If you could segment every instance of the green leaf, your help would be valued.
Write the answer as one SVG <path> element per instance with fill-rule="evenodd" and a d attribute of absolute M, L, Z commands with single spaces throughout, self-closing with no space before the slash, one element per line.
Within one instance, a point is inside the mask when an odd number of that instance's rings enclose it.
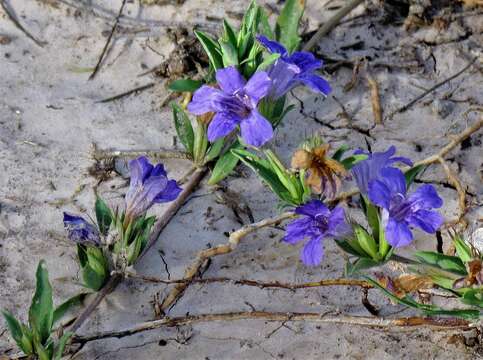
<path fill-rule="evenodd" d="M 364 257 L 358 259 L 353 263 L 348 262 L 346 265 L 346 272 L 347 276 L 354 276 L 354 275 L 359 273 L 363 270 L 364 270 L 382 265 L 382 263 L 380 262 L 375 261 L 370 258 Z"/>
<path fill-rule="evenodd" d="M 105 235 L 108 233 L 112 220 L 112 213 L 110 209 L 104 201 L 99 197 L 96 198 L 95 207 L 95 212 L 98 225 L 101 234 Z"/>
<path fill-rule="evenodd" d="M 455 256 L 450 256 L 434 252 L 424 251 L 418 251 L 414 253 L 416 258 L 425 264 L 432 265 L 444 270 L 460 275 L 466 276 L 467 274 L 466 268 L 461 259 Z"/>
<path fill-rule="evenodd" d="M 280 180 L 277 174 L 271 166 L 269 162 L 260 158 L 254 154 L 248 151 L 239 149 L 241 150 L 232 150 L 232 153 L 236 156 L 245 164 L 253 170 L 270 188 L 280 199 L 290 204 L 294 204 L 294 200 L 291 194 Z"/>
<path fill-rule="evenodd" d="M 238 57 L 237 40 L 234 30 L 225 19 L 223 22 L 224 29 L 224 33 L 223 37 L 219 40 L 219 44 L 221 49 L 222 55 L 223 64 L 225 67 L 232 66 L 237 66 L 239 63 Z"/>
<path fill-rule="evenodd" d="M 406 186 L 409 190 L 410 185 L 413 183 L 417 176 L 418 176 L 425 170 L 427 166 L 425 165 L 418 165 L 411 168 L 405 172 Z"/>
<path fill-rule="evenodd" d="M 220 155 L 221 152 L 223 148 L 225 142 L 225 138 L 220 138 L 211 144 L 205 156 L 205 163 L 209 162 L 213 160 Z"/>
<path fill-rule="evenodd" d="M 51 354 L 49 353 L 49 349 L 48 347 L 44 347 L 40 341 L 34 337 L 34 346 L 35 352 L 38 358 L 38 360 L 51 360 Z"/>
<path fill-rule="evenodd" d="M 54 360 L 61 360 L 65 347 L 70 338 L 75 334 L 71 332 L 65 332 L 62 337 L 61 337 L 57 346 L 55 352 L 53 359 Z"/>
<path fill-rule="evenodd" d="M 378 247 L 376 242 L 374 238 L 370 235 L 368 233 L 361 225 L 355 224 L 353 227 L 354 233 L 356 237 L 358 243 L 363 250 L 372 257 L 373 260 L 378 261 L 379 259 L 378 251 Z"/>
<path fill-rule="evenodd" d="M 359 257 L 366 257 L 367 255 L 363 250 L 363 249 L 358 246 L 357 242 L 354 241 L 350 242 L 346 240 L 339 240 L 335 239 L 336 244 L 344 251 L 352 255 Z"/>
<path fill-rule="evenodd" d="M 426 304 L 421 304 L 415 301 L 408 296 L 400 298 L 385 288 L 381 286 L 378 282 L 368 277 L 365 277 L 366 281 L 367 281 L 376 288 L 380 290 L 388 297 L 395 302 L 413 308 L 423 311 L 426 315 L 439 315 L 454 316 L 467 319 L 474 319 L 479 317 L 481 313 L 477 310 L 467 309 L 460 309 L 450 310 L 442 309 L 434 305 Z"/>
<path fill-rule="evenodd" d="M 37 336 L 42 344 L 49 338 L 53 323 L 53 315 L 54 311 L 52 295 L 52 289 L 48 277 L 48 273 L 45 261 L 41 260 L 38 265 L 36 273 L 36 289 L 29 311 L 29 323 L 34 334 L 34 338 Z"/>
<path fill-rule="evenodd" d="M 332 159 L 333 159 L 340 162 L 342 157 L 345 152 L 349 150 L 349 146 L 344 144 L 345 145 L 340 146 L 335 152 L 332 157 Z"/>
<path fill-rule="evenodd" d="M 88 294 L 89 293 L 82 293 L 75 295 L 64 302 L 57 307 L 55 308 L 53 318 L 53 324 L 55 324 L 72 308 L 77 306 L 82 305 L 83 301 Z"/>
<path fill-rule="evenodd" d="M 470 248 L 463 240 L 459 234 L 456 234 L 453 239 L 453 242 L 455 246 L 457 253 L 458 257 L 464 262 L 468 262 L 472 260 L 472 253 Z"/>
<path fill-rule="evenodd" d="M 173 102 L 172 101 L 171 105 L 173 113 L 173 117 L 176 131 L 179 138 L 186 150 L 189 154 L 193 155 L 194 149 L 194 132 L 189 118 L 185 112 L 180 106 Z"/>
<path fill-rule="evenodd" d="M 107 261 L 104 256 L 100 248 L 92 247 L 88 247 L 86 250 L 86 254 L 87 260 L 86 265 L 82 269 L 83 273 L 84 285 L 87 287 L 96 291 L 100 290 L 108 279 L 109 277 L 109 269 Z"/>
<path fill-rule="evenodd" d="M 215 70 L 223 68 L 223 61 L 221 55 L 220 48 L 216 41 L 209 36 L 205 33 L 197 30 L 194 30 L 195 35 L 201 43 L 204 49 L 207 54 L 209 59 L 212 66 Z"/>
<path fill-rule="evenodd" d="M 87 257 L 86 250 L 86 246 L 81 244 L 77 244 L 77 252 L 80 266 L 83 267 L 87 264 Z"/>
<path fill-rule="evenodd" d="M 372 234 L 375 240 L 378 240 L 380 231 L 379 230 L 379 215 L 377 207 L 376 207 L 363 195 L 362 194 L 361 198 L 364 203 L 365 212 L 367 221 L 372 231 Z"/>
<path fill-rule="evenodd" d="M 194 136 L 193 155 L 194 160 L 195 164 L 203 164 L 206 153 L 206 150 L 208 146 L 207 130 L 207 126 L 201 122 L 197 123 L 196 131 Z"/>
<path fill-rule="evenodd" d="M 272 53 L 265 58 L 262 63 L 258 65 L 257 70 L 258 71 L 265 70 L 275 62 L 280 56 L 280 54 L 276 53 Z"/>
<path fill-rule="evenodd" d="M 19 348 L 27 355 L 31 355 L 33 350 L 32 346 L 32 342 L 28 334 L 25 334 L 22 328 L 22 324 L 18 322 L 18 320 L 9 312 L 3 309 L 2 313 L 7 323 L 8 328 L 12 337 L 16 343 Z"/>
<path fill-rule="evenodd" d="M 168 89 L 172 91 L 179 92 L 193 92 L 200 88 L 202 86 L 203 82 L 201 81 L 189 79 L 180 79 L 174 81 L 169 84 Z"/>
<path fill-rule="evenodd" d="M 270 26 L 267 13 L 266 12 L 262 7 L 259 7 L 258 15 L 259 33 L 260 33 L 271 39 L 275 38 L 275 35 Z"/>
<path fill-rule="evenodd" d="M 473 289 L 469 289 L 464 292 L 461 299 L 462 302 L 469 305 L 476 306 L 483 308 L 483 288 L 479 288 Z"/>
<path fill-rule="evenodd" d="M 276 32 L 276 39 L 285 46 L 288 52 L 291 53 L 297 49 L 301 40 L 298 34 L 299 23 L 304 11 L 305 4 L 305 0 L 286 0 L 285 4 L 277 20 L 275 34 Z"/>
<path fill-rule="evenodd" d="M 367 159 L 367 155 L 363 154 L 359 154 L 357 155 L 353 155 L 348 157 L 341 161 L 340 162 L 344 167 L 347 170 L 349 170 L 355 165 L 359 162 Z"/>
<path fill-rule="evenodd" d="M 227 152 L 220 157 L 216 163 L 210 178 L 208 182 L 209 185 L 214 185 L 225 178 L 234 170 L 237 165 L 239 161 L 238 157 L 231 153 L 230 149 L 239 149 L 243 146 L 237 141 L 232 144 L 232 145 Z"/>
<path fill-rule="evenodd" d="M 258 14 L 260 9 L 254 0 L 250 4 L 242 20 L 237 40 L 238 56 L 239 60 L 245 59 L 245 55 L 249 49 L 253 46 L 254 40 L 254 36 L 257 32 L 258 24 L 257 22 L 258 18 Z"/>

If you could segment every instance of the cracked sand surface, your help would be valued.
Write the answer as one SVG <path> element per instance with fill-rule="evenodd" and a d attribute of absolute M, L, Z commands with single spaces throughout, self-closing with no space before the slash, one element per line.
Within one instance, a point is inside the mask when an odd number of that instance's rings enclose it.
<path fill-rule="evenodd" d="M 213 30 L 228 9 L 231 16 L 243 12 L 249 1 L 186 1 L 183 5 L 139 6 L 138 2 L 128 2 L 112 47 L 94 81 L 86 81 L 102 50 L 121 1 L 37 1 L 11 0 L 11 4 L 27 29 L 48 44 L 41 48 L 23 35 L 1 12 L 0 35 L 9 37 L 12 42 L 0 45 L 0 306 L 24 317 L 34 286 L 33 271 L 41 257 L 47 261 L 57 303 L 80 290 L 71 280 L 78 275 L 74 246 L 67 241 L 62 222 L 62 210 L 89 213 L 95 198 L 91 188 L 97 181 L 88 175 L 90 145 L 95 142 L 100 148 L 129 149 L 173 148 L 177 145 L 169 107 L 159 108 L 166 95 L 161 79 L 137 75 L 160 63 L 174 49 L 164 27 L 199 22 Z M 435 33 L 433 28 L 423 28 L 408 36 L 399 26 L 381 25 L 367 15 L 342 23 L 320 42 L 320 53 L 332 59 L 368 56 L 382 64 L 414 64 L 410 69 L 375 65 L 371 71 L 380 88 L 385 123 L 370 130 L 374 120 L 368 86 L 363 76 L 348 93 L 342 89 L 352 78 L 352 68 L 341 67 L 327 75 L 334 89 L 333 95 L 344 105 L 351 122 L 341 116 L 341 107 L 332 96 L 326 99 L 299 88 L 291 101 L 298 107 L 288 115 L 271 145 L 288 162 L 291 153 L 306 136 L 319 131 L 335 148 L 344 142 L 353 147 L 365 147 L 366 139 L 376 151 L 396 144 L 399 153 L 418 161 L 432 154 L 480 116 L 476 111 L 463 116 L 467 110 L 483 107 L 481 50 L 483 22 L 481 15 L 458 18 L 446 33 Z M 119 339 L 100 340 L 87 344 L 75 359 L 169 359 L 374 358 L 474 358 L 473 348 L 448 342 L 451 334 L 425 331 L 390 332 L 345 325 L 290 323 L 273 332 L 281 324 L 245 320 L 227 323 L 217 322 L 155 330 Z M 259 310 L 284 311 L 338 311 L 353 315 L 369 315 L 361 303 L 361 289 L 345 287 L 331 287 L 290 292 L 222 284 L 192 284 L 169 313 L 174 316 L 211 312 Z M 159 241 L 137 267 L 138 273 L 153 276 L 179 278 L 198 250 L 226 242 L 224 234 L 240 227 L 239 221 L 230 208 L 216 201 L 216 195 L 204 184 L 165 229 Z M 320 268 L 305 268 L 298 260 L 298 250 L 280 242 L 282 231 L 270 227 L 243 240 L 235 252 L 214 259 L 205 276 L 298 282 L 343 276 L 343 259 L 333 243 L 325 242 L 326 259 Z M 159 292 L 162 299 L 168 291 L 166 286 L 127 280 L 105 300 L 80 333 L 124 328 L 155 317 L 150 301 Z M 468 198 L 473 205 L 468 219 L 482 218 L 482 130 L 446 156 L 450 167 L 467 186 Z M 276 200 L 249 170 L 241 168 L 246 177 L 230 177 L 226 184 L 244 198 L 257 221 L 276 214 Z M 430 166 L 420 181 L 436 183 L 446 205 L 444 215 L 448 220 L 457 217 L 458 198 L 439 165 Z M 432 86 L 463 68 L 468 62 L 467 56 L 479 56 L 474 67 L 423 99 L 407 111 L 387 120 L 386 116 Z M 118 177 L 101 184 L 99 192 L 109 202 L 119 204 L 126 189 L 124 180 Z M 311 30 L 334 13 L 321 10 L 326 2 L 307 1 L 307 29 Z M 100 103 L 96 101 L 154 81 L 154 87 L 113 102 Z M 369 299 L 387 315 L 401 310 L 372 289 Z M 179 179 L 191 166 L 186 160 L 165 160 L 170 175 Z M 413 248 L 435 249 L 435 239 L 420 232 Z M 15 347 L 0 323 L 0 353 Z M 358 7 L 350 17 L 363 14 L 363 7 Z M 161 214 L 164 206 L 156 206 L 152 213 Z M 363 49 L 352 44 L 363 41 Z M 266 2 L 276 8 L 276 1 Z"/>

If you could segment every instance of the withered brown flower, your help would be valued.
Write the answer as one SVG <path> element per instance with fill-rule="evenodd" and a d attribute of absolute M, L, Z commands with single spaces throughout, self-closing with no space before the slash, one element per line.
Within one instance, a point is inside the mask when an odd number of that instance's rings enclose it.
<path fill-rule="evenodd" d="M 330 198 L 336 194 L 341 185 L 341 179 L 347 177 L 348 173 L 342 164 L 332 158 L 328 157 L 328 153 L 330 146 L 329 144 L 322 144 L 322 145 L 314 147 L 310 149 L 300 149 L 296 150 L 292 158 L 291 165 L 293 169 L 302 169 L 307 170 L 306 182 L 311 188 L 314 193 L 323 194 Z"/>

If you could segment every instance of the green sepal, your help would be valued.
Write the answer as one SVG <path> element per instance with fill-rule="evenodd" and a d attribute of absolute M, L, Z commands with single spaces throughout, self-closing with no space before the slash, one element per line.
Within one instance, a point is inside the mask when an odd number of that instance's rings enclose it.
<path fill-rule="evenodd" d="M 459 234 L 456 234 L 453 239 L 453 243 L 455 246 L 456 251 L 458 256 L 461 260 L 463 263 L 468 262 L 472 260 L 473 258 L 471 249 L 463 240 Z"/>
<path fill-rule="evenodd" d="M 359 273 L 363 270 L 367 270 L 367 269 L 375 267 L 380 266 L 384 264 L 379 261 L 376 261 L 370 258 L 366 257 L 362 257 L 357 259 L 354 263 L 348 262 L 346 263 L 345 272 L 347 276 L 353 276 Z"/>
<path fill-rule="evenodd" d="M 213 143 L 212 142 L 205 156 L 204 162 L 207 163 L 213 160 L 218 157 L 223 149 L 223 147 L 225 143 L 225 139 L 224 138 L 220 138 Z"/>
<path fill-rule="evenodd" d="M 418 165 L 411 168 L 404 173 L 406 184 L 407 189 L 409 189 L 409 188 L 416 178 L 418 176 L 428 167 L 425 165 Z"/>
<path fill-rule="evenodd" d="M 463 276 L 467 275 L 466 268 L 461 259 L 455 256 L 450 256 L 434 252 L 426 251 L 418 251 L 413 254 L 419 261 L 425 264 L 431 265 L 446 271 Z"/>
<path fill-rule="evenodd" d="M 357 241 L 361 248 L 375 261 L 379 261 L 380 257 L 378 253 L 378 247 L 376 242 L 374 238 L 361 226 L 357 224 L 353 224 L 353 230 Z"/>

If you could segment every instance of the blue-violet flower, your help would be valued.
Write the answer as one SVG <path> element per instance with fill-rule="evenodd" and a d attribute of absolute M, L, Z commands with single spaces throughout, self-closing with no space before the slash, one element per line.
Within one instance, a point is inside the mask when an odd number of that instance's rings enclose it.
<path fill-rule="evenodd" d="M 360 150 L 355 151 L 354 154 L 364 154 L 368 156 L 368 158 L 359 162 L 352 167 L 351 171 L 355 179 L 360 191 L 363 195 L 367 195 L 369 182 L 378 178 L 382 169 L 386 168 L 397 162 L 401 162 L 411 167 L 413 162 L 409 159 L 404 157 L 396 157 L 392 156 L 397 152 L 395 146 L 391 146 L 386 152 L 377 152 L 371 153 Z"/>
<path fill-rule="evenodd" d="M 381 216 L 382 224 L 385 228 L 385 236 L 388 243 L 392 246 L 396 248 L 405 246 L 411 243 L 413 236 L 410 227 L 417 227 L 428 233 L 434 233 L 443 224 L 443 218 L 438 212 L 430 210 L 442 207 L 443 202 L 432 185 L 427 184 L 420 187 L 410 195 L 407 194 L 405 177 L 401 170 L 394 168 L 383 168 L 380 173 L 379 179 L 373 180 L 369 182 L 368 195 L 370 200 L 375 204 L 383 208 Z"/>
<path fill-rule="evenodd" d="M 133 219 L 142 215 L 155 203 L 162 203 L 175 200 L 181 191 L 175 180 L 168 180 L 166 171 L 161 163 L 154 166 L 150 163 L 146 157 L 142 156 L 129 162 L 130 176 L 131 174 L 130 185 L 125 197 L 126 209 L 125 219 Z"/>
<path fill-rule="evenodd" d="M 295 52 L 290 55 L 284 46 L 277 42 L 269 39 L 262 35 L 258 35 L 256 39 L 271 53 L 277 53 L 281 55 L 270 68 L 268 74 L 272 82 L 272 87 L 269 96 L 270 99 L 276 100 L 298 85 L 306 85 L 314 91 L 321 93 L 326 96 L 331 92 L 331 88 L 328 82 L 320 76 L 316 75 L 315 71 L 323 66 L 323 62 L 319 60 L 310 52 Z"/>
<path fill-rule="evenodd" d="M 307 238 L 307 242 L 301 250 L 300 257 L 303 263 L 307 265 L 314 266 L 320 264 L 323 257 L 323 239 L 331 237 L 334 238 L 340 238 L 351 233 L 351 228 L 346 222 L 344 209 L 341 207 L 337 207 L 330 211 L 320 200 L 313 200 L 305 204 L 296 208 L 295 213 L 304 216 L 289 223 L 286 228 L 286 234 L 283 240 L 293 245 Z"/>
<path fill-rule="evenodd" d="M 73 241 L 84 245 L 99 246 L 101 242 L 99 233 L 98 228 L 81 217 L 64 212 L 64 217 L 63 219 L 64 225 L 68 232 L 69 239 Z"/>
<path fill-rule="evenodd" d="M 273 129 L 271 123 L 258 112 L 257 107 L 260 100 L 267 95 L 271 87 L 271 81 L 267 73 L 262 71 L 256 72 L 247 82 L 234 66 L 216 70 L 216 78 L 219 89 L 204 85 L 194 93 L 192 101 L 188 105 L 188 110 L 195 115 L 202 115 L 209 112 L 216 113 L 208 126 L 208 140 L 212 142 L 229 134 L 239 125 L 241 129 L 241 136 L 246 143 L 256 147 L 260 147 L 273 137 Z"/>

